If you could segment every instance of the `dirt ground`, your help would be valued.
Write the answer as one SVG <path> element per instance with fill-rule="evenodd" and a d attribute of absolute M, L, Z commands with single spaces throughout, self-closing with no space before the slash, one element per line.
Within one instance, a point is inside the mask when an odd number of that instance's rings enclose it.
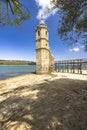
<path fill-rule="evenodd" d="M 4 90 L 0 93 L 1 102 L 0 103 L 0 130 L 87 130 L 87 80 L 76 79 L 68 78 L 68 77 L 63 75 L 63 76 L 59 78 L 55 78 L 51 80 L 50 78 L 43 78 L 44 82 L 37 83 L 33 84 L 25 84 L 14 87 L 15 83 L 15 81 L 13 85 L 9 80 L 1 82 L 0 85 L 0 90 Z M 8 88 L 6 88 L 6 83 L 7 81 L 11 83 L 8 84 Z M 33 78 L 29 81 L 33 82 Z M 10 88 L 12 89 L 7 89 Z"/>

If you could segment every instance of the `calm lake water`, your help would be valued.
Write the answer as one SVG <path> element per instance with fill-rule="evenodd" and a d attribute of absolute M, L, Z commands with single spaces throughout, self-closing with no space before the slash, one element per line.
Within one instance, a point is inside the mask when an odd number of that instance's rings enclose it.
<path fill-rule="evenodd" d="M 5 79 L 12 77 L 13 77 L 25 74 L 34 73 L 36 70 L 36 65 L 30 65 L 26 66 L 0 66 L 0 80 Z M 83 64 L 82 67 L 83 70 L 87 70 L 87 64 Z M 56 70 L 58 66 L 55 66 L 55 68 Z"/>
<path fill-rule="evenodd" d="M 0 80 L 8 78 L 17 76 L 25 74 L 34 73 L 36 70 L 36 66 L 34 65 L 30 65 L 26 66 L 0 66 Z"/>

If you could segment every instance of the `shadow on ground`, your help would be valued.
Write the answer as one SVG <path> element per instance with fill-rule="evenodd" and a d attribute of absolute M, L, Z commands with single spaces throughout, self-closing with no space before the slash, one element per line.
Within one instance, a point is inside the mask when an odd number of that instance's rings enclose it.
<path fill-rule="evenodd" d="M 6 99 L 0 103 L 0 130 L 87 130 L 87 81 L 76 80 L 66 79 L 57 79 L 59 80 L 51 81 L 47 81 L 44 83 L 38 85 L 32 86 L 22 86 L 6 93 L 1 94 L 1 96 Z"/>

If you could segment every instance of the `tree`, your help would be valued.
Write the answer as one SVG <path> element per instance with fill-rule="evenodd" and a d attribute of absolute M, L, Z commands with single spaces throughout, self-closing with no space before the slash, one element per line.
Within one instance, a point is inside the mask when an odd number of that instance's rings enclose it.
<path fill-rule="evenodd" d="M 21 0 L 0 0 L 0 23 L 1 27 L 3 25 L 11 24 L 12 25 L 16 24 L 17 25 L 21 23 L 23 23 L 21 22 L 29 18 L 30 16 L 28 9 L 25 7 L 24 6 L 21 2 Z"/>
<path fill-rule="evenodd" d="M 87 49 L 87 0 L 52 0 L 52 4 L 54 4 L 54 8 L 58 8 L 58 9 L 60 13 L 61 18 L 61 22 L 59 23 L 61 23 L 58 29 L 58 32 L 62 39 L 67 41 L 71 43 L 73 42 L 74 43 L 80 43 L 84 44 L 85 48 L 86 51 Z"/>

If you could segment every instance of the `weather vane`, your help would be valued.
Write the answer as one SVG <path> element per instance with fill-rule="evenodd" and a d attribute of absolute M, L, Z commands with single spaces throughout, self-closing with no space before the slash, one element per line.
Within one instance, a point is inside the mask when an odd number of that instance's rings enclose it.
<path fill-rule="evenodd" d="M 41 20 L 43 20 L 43 14 L 41 14 Z"/>
<path fill-rule="evenodd" d="M 45 15 L 41 14 L 41 23 L 44 23 L 44 16 Z"/>

